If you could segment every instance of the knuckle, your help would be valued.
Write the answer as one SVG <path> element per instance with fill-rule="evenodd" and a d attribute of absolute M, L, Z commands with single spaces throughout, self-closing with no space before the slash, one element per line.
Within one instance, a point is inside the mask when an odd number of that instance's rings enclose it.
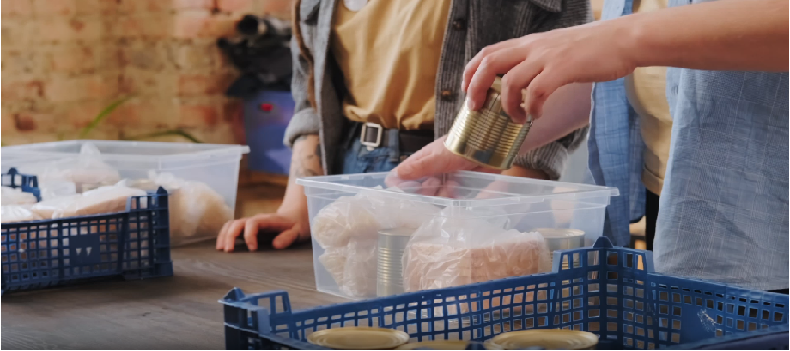
<path fill-rule="evenodd" d="M 481 70 L 487 69 L 494 65 L 496 62 L 496 56 L 494 55 L 487 55 L 482 61 L 480 67 Z"/>

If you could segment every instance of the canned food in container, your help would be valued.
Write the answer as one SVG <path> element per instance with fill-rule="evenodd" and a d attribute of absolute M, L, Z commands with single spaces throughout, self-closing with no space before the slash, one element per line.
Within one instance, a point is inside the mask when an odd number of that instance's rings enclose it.
<path fill-rule="evenodd" d="M 552 228 L 541 228 L 533 230 L 539 233 L 543 236 L 550 253 L 552 261 L 555 250 L 563 250 L 576 249 L 584 246 L 584 231 L 574 229 Z M 563 262 L 563 269 L 567 269 L 568 262 Z"/>
<path fill-rule="evenodd" d="M 395 229 L 388 229 L 379 231 L 378 252 L 377 279 L 377 295 L 382 297 L 404 293 L 403 278 L 402 259 L 405 248 L 415 229 L 409 228 L 397 228 Z"/>

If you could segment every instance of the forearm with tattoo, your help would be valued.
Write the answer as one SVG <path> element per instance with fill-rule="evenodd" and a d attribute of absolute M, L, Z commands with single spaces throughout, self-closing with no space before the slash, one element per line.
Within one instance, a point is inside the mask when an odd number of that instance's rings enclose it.
<path fill-rule="evenodd" d="M 318 135 L 305 135 L 298 137 L 294 143 L 292 157 L 290 172 L 290 176 L 292 181 L 300 177 L 306 177 L 319 176 L 324 174 L 322 163 L 321 149 Z"/>
<path fill-rule="evenodd" d="M 300 136 L 293 144 L 292 160 L 289 175 L 289 181 L 282 204 L 277 213 L 287 213 L 289 214 L 302 212 L 304 217 L 307 218 L 307 205 L 303 187 L 295 183 L 297 178 L 325 175 L 322 165 L 322 156 L 318 134 Z"/>

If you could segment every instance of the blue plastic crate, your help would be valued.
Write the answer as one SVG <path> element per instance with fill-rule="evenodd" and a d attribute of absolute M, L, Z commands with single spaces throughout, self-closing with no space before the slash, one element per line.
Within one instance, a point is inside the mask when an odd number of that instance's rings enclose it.
<path fill-rule="evenodd" d="M 128 198 L 125 212 L 47 220 L 2 224 L 0 232 L 2 252 L 2 294 L 10 291 L 31 290 L 101 278 L 120 277 L 127 279 L 140 279 L 173 275 L 173 269 L 170 254 L 168 195 L 164 188 L 146 195 Z M 37 185 L 36 176 L 21 175 L 13 169 L 3 176 L 3 186 L 18 187 L 14 180 L 18 175 L 23 179 L 22 190 L 36 194 L 35 186 L 26 187 L 25 185 Z"/>
<path fill-rule="evenodd" d="M 41 201 L 40 190 L 38 186 L 38 180 L 36 176 L 19 173 L 15 168 L 11 168 L 8 172 L 1 175 L 2 179 L 2 187 L 20 188 L 22 192 L 31 193 L 36 197 L 37 201 Z"/>
<path fill-rule="evenodd" d="M 559 328 L 589 331 L 599 335 L 603 349 L 650 349 L 692 346 L 700 348 L 720 342 L 732 343 L 743 342 L 787 349 L 787 338 L 770 338 L 775 333 L 788 335 L 788 295 L 743 289 L 712 282 L 666 276 L 653 272 L 651 252 L 615 247 L 605 238 L 600 238 L 593 247 L 555 252 L 553 273 L 510 278 L 458 287 L 409 293 L 395 296 L 319 307 L 293 312 L 287 292 L 276 291 L 246 296 L 240 289 L 231 290 L 223 299 L 227 349 L 323 349 L 306 342 L 306 337 L 314 331 L 343 326 L 368 326 L 397 329 L 407 332 L 417 341 L 437 339 L 460 339 L 481 342 L 503 332 L 535 328 Z"/>

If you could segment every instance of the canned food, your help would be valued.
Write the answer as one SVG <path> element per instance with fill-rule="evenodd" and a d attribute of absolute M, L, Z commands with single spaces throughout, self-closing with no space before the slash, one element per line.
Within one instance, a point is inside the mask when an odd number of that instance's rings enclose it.
<path fill-rule="evenodd" d="M 532 125 L 532 119 L 529 115 L 527 122 L 523 124 L 515 124 L 511 118 L 503 109 L 501 103 L 501 78 L 497 77 L 489 90 L 485 104 L 477 111 L 471 111 L 468 107 L 468 99 L 464 104 L 457 116 L 445 142 L 445 147 L 450 151 L 469 160 L 488 167 L 498 169 L 509 169 L 512 164 Z"/>
<path fill-rule="evenodd" d="M 398 350 L 464 350 L 470 342 L 459 340 L 436 340 L 434 341 L 429 341 L 410 343 L 401 346 L 396 349 Z"/>
<path fill-rule="evenodd" d="M 313 344 L 334 349 L 353 350 L 373 350 L 392 349 L 405 344 L 409 341 L 410 337 L 408 334 L 402 331 L 391 329 L 360 327 L 343 327 L 318 331 L 308 336 L 308 341 Z"/>
<path fill-rule="evenodd" d="M 489 347 L 507 350 L 542 349 L 552 350 L 556 349 L 565 350 L 585 350 L 594 349 L 598 342 L 598 337 L 592 333 L 579 331 L 560 329 L 530 329 L 532 330 L 517 331 L 505 333 L 499 335 L 485 342 L 486 346 Z"/>
<path fill-rule="evenodd" d="M 577 229 L 549 228 L 541 228 L 533 230 L 539 233 L 543 236 L 550 253 L 552 261 L 555 250 L 563 250 L 576 249 L 584 246 L 584 238 L 585 232 Z M 568 269 L 568 262 L 563 262 L 563 268 Z"/>
<path fill-rule="evenodd" d="M 408 242 L 415 229 L 409 228 L 394 228 L 379 231 L 378 250 L 377 277 L 377 295 L 383 297 L 403 293 L 404 291 L 403 280 L 402 257 Z"/>

